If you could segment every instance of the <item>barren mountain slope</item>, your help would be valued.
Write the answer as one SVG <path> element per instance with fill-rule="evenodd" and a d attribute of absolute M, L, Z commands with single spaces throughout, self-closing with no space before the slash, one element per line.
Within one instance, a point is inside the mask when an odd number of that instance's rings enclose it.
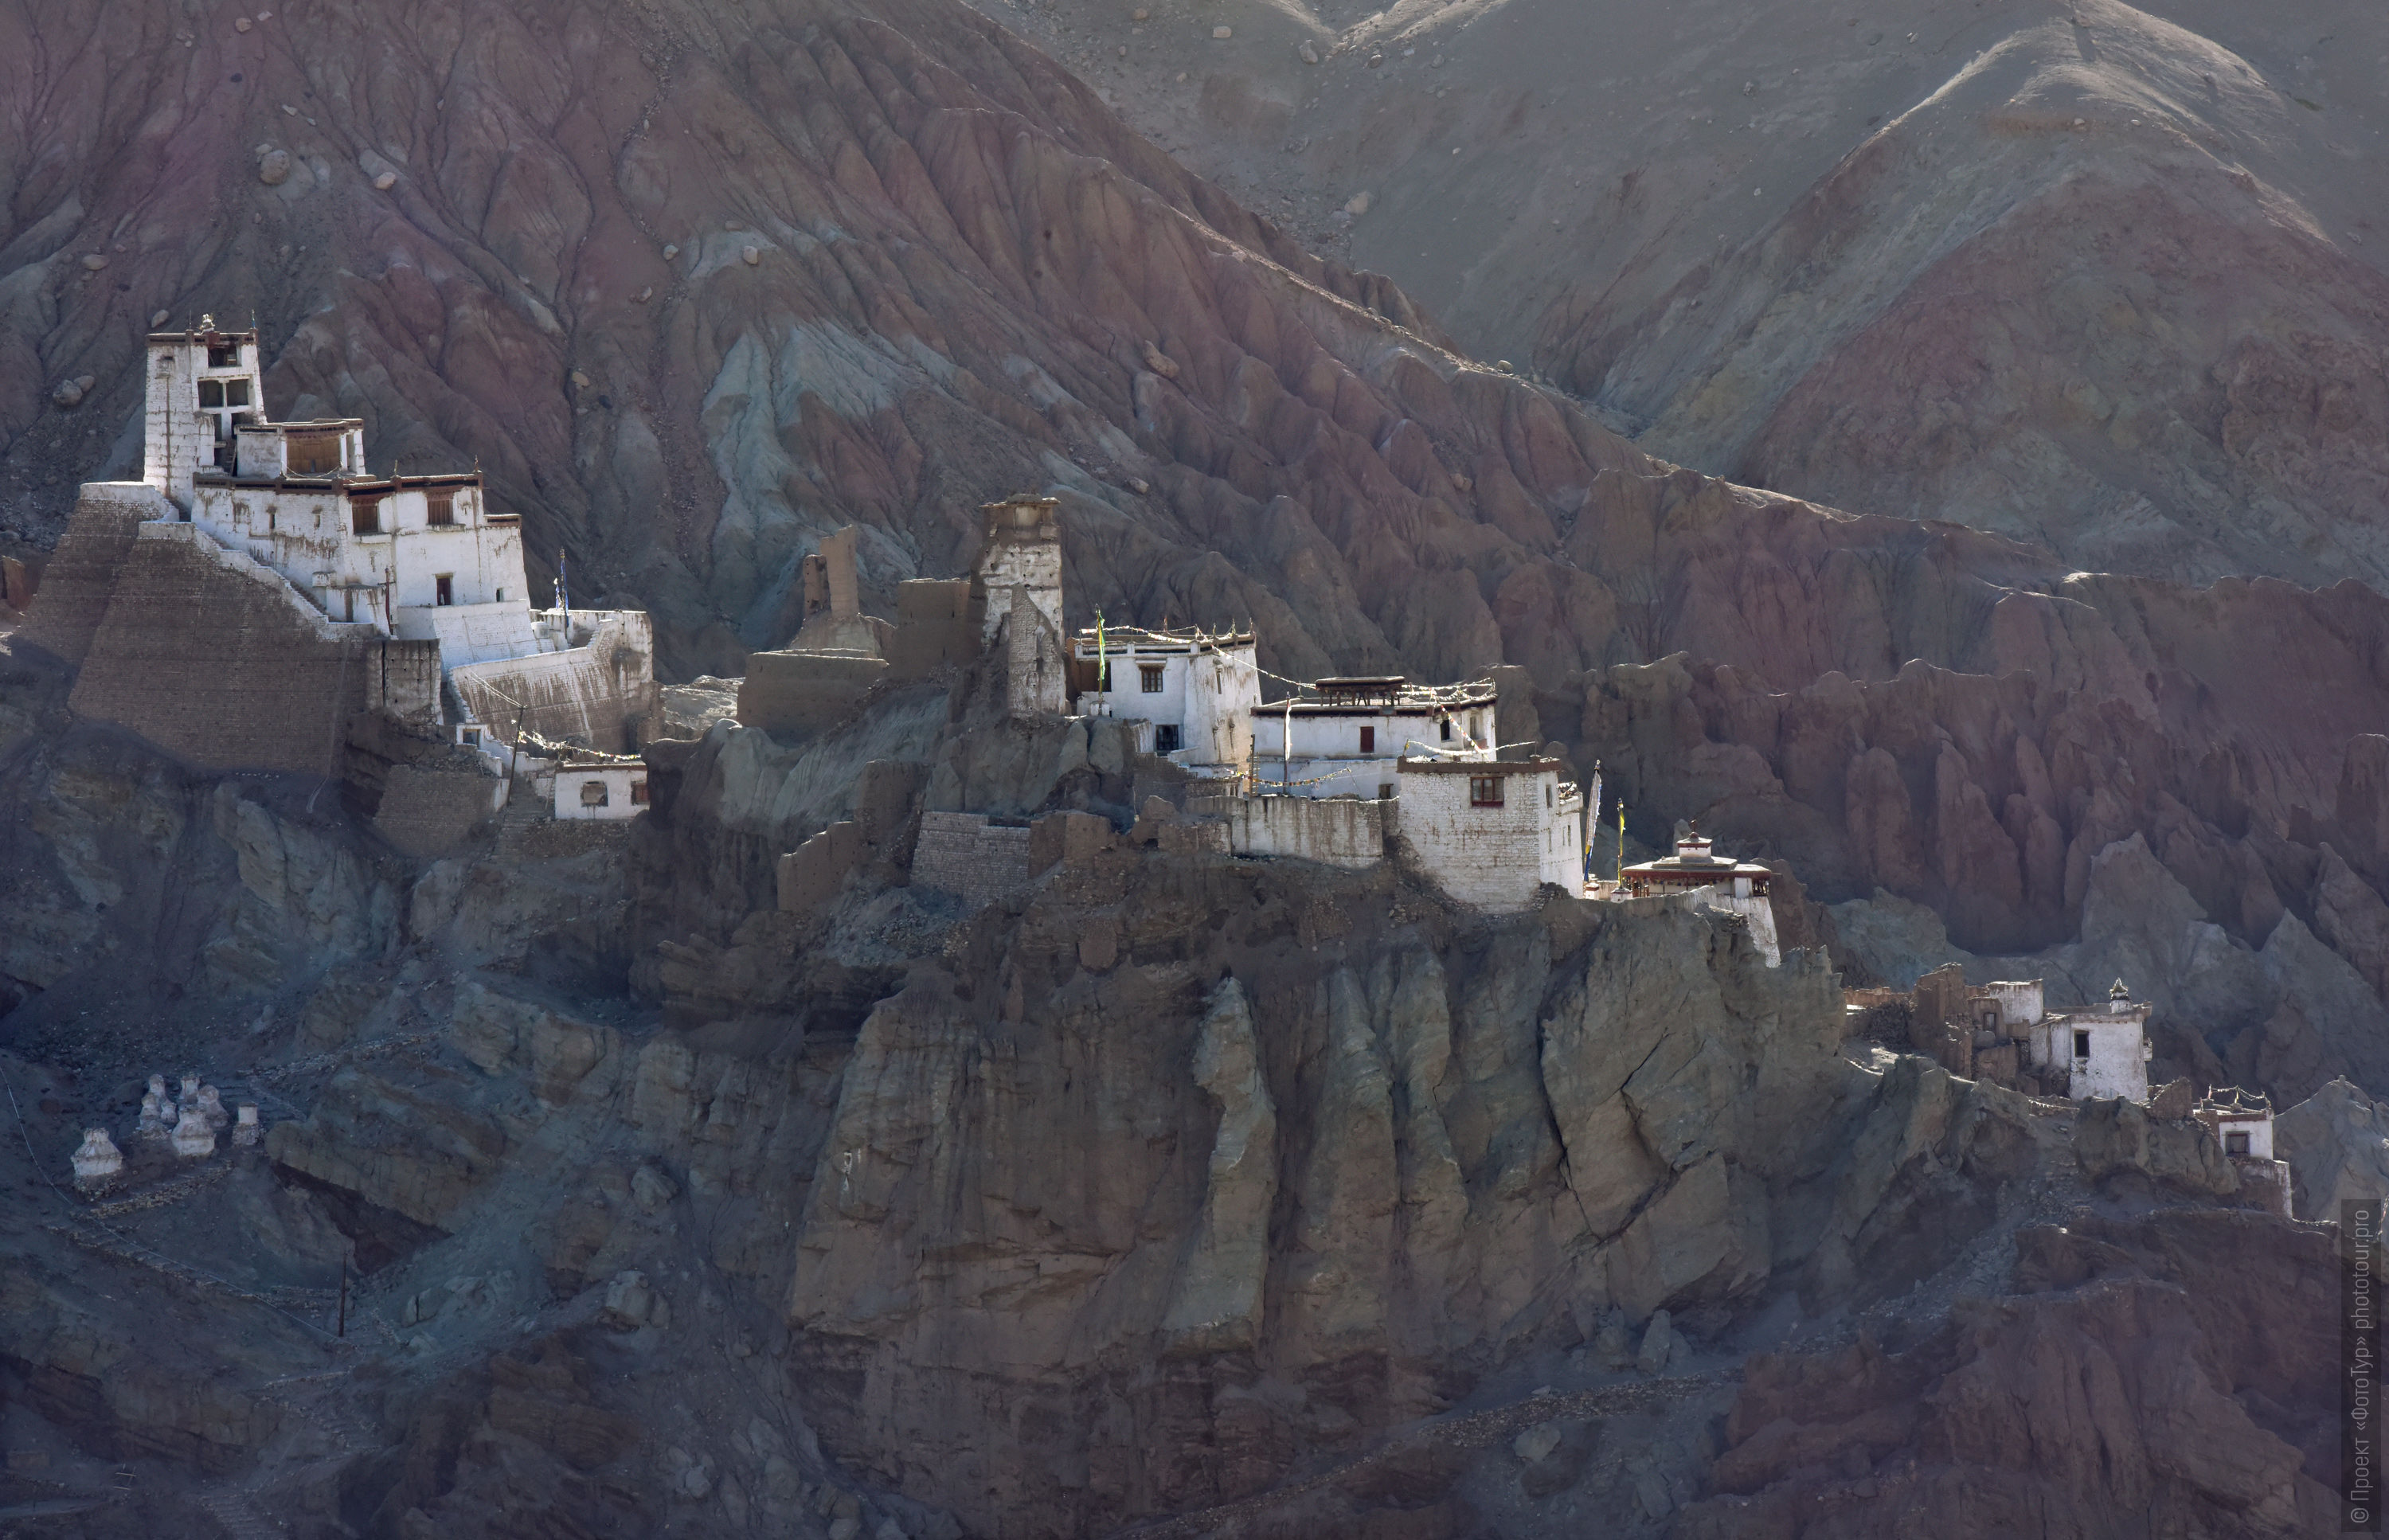
<path fill-rule="evenodd" d="M 873 587 L 952 569 L 978 497 L 1030 486 L 1064 498 L 1072 606 L 1150 617 L 1260 620 L 1264 662 L 1284 673 L 1394 666 L 1441 678 L 1509 661 L 1525 668 L 1544 736 L 1605 761 L 1634 808 L 1634 834 L 1715 808 L 1742 840 L 1790 859 L 1826 901 L 1869 902 L 1877 889 L 1932 907 L 1974 952 L 2006 953 L 2076 939 L 2102 851 L 2138 834 L 2187 897 L 2242 949 L 2267 946 L 2285 912 L 2361 977 L 2301 1020 L 2266 989 L 2192 1026 L 2218 1054 L 2253 1031 L 2305 1080 L 2342 1070 L 2389 1089 L 2368 1045 L 2389 975 L 2379 756 L 2357 735 L 2389 733 L 2389 609 L 2358 584 L 2211 588 L 2075 576 L 2033 549 L 1947 525 L 1854 516 L 1670 470 L 1558 397 L 1438 345 L 1407 300 L 1383 283 L 1311 259 L 1124 128 L 1084 88 L 986 21 L 932 1 L 736 7 L 722 14 L 473 5 L 276 14 L 241 32 L 231 18 L 186 35 L 143 11 L 16 12 L 15 81 L 78 108 L 15 118 L 20 422 L 7 454 L 64 481 L 101 459 L 102 426 L 129 463 L 137 338 L 153 307 L 238 314 L 256 303 L 279 350 L 268 392 L 277 412 L 367 416 L 375 455 L 416 464 L 479 458 L 536 551 L 572 548 L 576 589 L 653 606 L 668 664 L 735 668 L 789 630 L 789 579 L 822 529 L 862 524 Z M 23 382 L 84 369 L 93 390 L 72 408 L 26 395 Z"/>
<path fill-rule="evenodd" d="M 1061 0 L 1043 7 L 990 0 L 981 7 L 1066 55 L 1136 123 L 1263 209 L 1285 208 L 1322 246 L 1393 276 L 1481 356 L 1530 360 L 1671 460 L 1848 506 L 1957 520 L 2047 542 L 2076 566 L 2201 579 L 2239 571 L 2315 581 L 2389 570 L 2382 523 L 2389 292 L 2380 272 L 2388 32 L 2374 7 L 2011 3 L 1578 5 L 1532 0 L 1368 7 L 1270 0 Z"/>

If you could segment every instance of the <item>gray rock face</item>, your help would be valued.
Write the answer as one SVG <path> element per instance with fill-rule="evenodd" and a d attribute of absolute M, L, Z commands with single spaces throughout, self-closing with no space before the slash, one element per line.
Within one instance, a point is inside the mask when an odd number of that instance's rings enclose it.
<path fill-rule="evenodd" d="M 1269 1221 L 1277 1189 L 1276 1118 L 1262 1075 L 1249 1012 L 1240 986 L 1230 977 L 1216 989 L 1205 1012 L 1195 1050 L 1194 1079 L 1220 1108 L 1200 1220 L 1160 1327 L 1174 1350 L 1197 1354 L 1252 1349 L 1258 1342 L 1263 1289 L 1270 1265 Z"/>
<path fill-rule="evenodd" d="M 2359 1088 L 2342 1079 L 2323 1085 L 2312 1097 L 2278 1115 L 2275 1126 L 2275 1153 L 2292 1166 L 2293 1211 L 2301 1219 L 2337 1220 L 2342 1203 L 2389 1198 L 2389 1115 Z"/>
<path fill-rule="evenodd" d="M 2170 1122 L 2152 1118 L 2144 1106 L 2128 1101 L 2095 1099 L 2082 1103 L 2074 1128 L 2074 1148 L 2085 1178 L 2098 1182 L 2124 1171 L 2136 1171 L 2178 1190 L 2226 1197 L 2241 1188 L 2238 1175 L 2205 1126 L 2192 1119 Z"/>

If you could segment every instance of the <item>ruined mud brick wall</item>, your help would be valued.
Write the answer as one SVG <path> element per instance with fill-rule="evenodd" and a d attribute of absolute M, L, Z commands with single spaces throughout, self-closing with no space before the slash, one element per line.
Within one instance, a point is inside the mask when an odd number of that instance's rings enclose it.
<path fill-rule="evenodd" d="M 65 531 L 44 573 L 40 592 L 17 635 L 73 666 L 84 661 L 114 594 L 117 579 L 143 520 L 173 520 L 176 512 L 157 489 L 139 482 L 85 483 Z"/>
<path fill-rule="evenodd" d="M 973 583 L 968 579 L 912 579 L 897 586 L 897 623 L 886 647 L 892 682 L 913 682 L 947 667 L 963 667 L 974 659 L 978 650 L 978 638 L 972 618 Z"/>
<path fill-rule="evenodd" d="M 739 690 L 736 716 L 741 724 L 777 733 L 808 734 L 827 730 L 845 719 L 874 685 L 888 678 L 890 666 L 881 658 L 814 653 L 770 652 L 752 655 Z"/>
<path fill-rule="evenodd" d="M 207 769 L 263 769 L 338 776 L 349 719 L 367 705 L 381 640 L 370 626 L 335 626 L 273 572 L 245 555 L 224 551 L 190 524 L 152 522 L 141 525 L 121 566 L 102 619 L 92 638 L 69 705 L 81 716 L 124 726 L 191 763 Z"/>
<path fill-rule="evenodd" d="M 435 734 L 441 726 L 441 647 L 432 640 L 398 640 L 384 638 L 373 643 L 364 674 L 364 704 L 367 709 L 380 712 L 410 730 Z"/>
<path fill-rule="evenodd" d="M 22 612 L 30 609 L 46 565 L 43 558 L 23 559 L 14 556 L 0 556 L 0 605 Z"/>
<path fill-rule="evenodd" d="M 399 764 L 390 768 L 374 825 L 392 846 L 407 855 L 422 858 L 435 857 L 452 850 L 495 812 L 505 783 L 494 776 L 473 770 Z"/>
<path fill-rule="evenodd" d="M 925 811 L 912 865 L 913 885 L 954 894 L 977 908 L 1025 889 L 1029 880 L 1029 829 L 1024 825 L 994 825 L 985 814 Z"/>

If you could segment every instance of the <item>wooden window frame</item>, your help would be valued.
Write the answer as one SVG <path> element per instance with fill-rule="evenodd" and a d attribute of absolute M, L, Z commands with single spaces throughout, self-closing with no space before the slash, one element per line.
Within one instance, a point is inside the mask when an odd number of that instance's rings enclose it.
<path fill-rule="evenodd" d="M 1141 693 L 1149 694 L 1165 693 L 1166 683 L 1166 666 L 1158 664 L 1139 664 Z"/>
<path fill-rule="evenodd" d="M 1499 775 L 1470 776 L 1470 805 L 1474 808 L 1501 808 L 1506 806 L 1506 777 Z"/>

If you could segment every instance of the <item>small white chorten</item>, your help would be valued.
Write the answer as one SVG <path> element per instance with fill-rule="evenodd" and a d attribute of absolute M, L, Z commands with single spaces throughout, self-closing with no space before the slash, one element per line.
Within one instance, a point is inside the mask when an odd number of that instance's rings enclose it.
<path fill-rule="evenodd" d="M 216 1134 L 196 1103 L 185 1104 L 172 1132 L 172 1140 L 176 1156 L 188 1159 L 204 1158 L 215 1152 Z"/>
<path fill-rule="evenodd" d="M 158 1092 L 152 1091 L 144 1095 L 141 1107 L 138 1133 L 144 1139 L 163 1140 L 169 1137 L 170 1129 L 166 1107 Z"/>
<path fill-rule="evenodd" d="M 237 1120 L 233 1128 L 232 1142 L 236 1146 L 251 1146 L 258 1143 L 262 1133 L 262 1127 L 259 1121 L 259 1107 L 253 1103 L 241 1103 L 237 1108 Z"/>
<path fill-rule="evenodd" d="M 71 1160 L 77 1188 L 88 1190 L 107 1185 L 122 1171 L 123 1157 L 104 1128 L 93 1127 L 84 1130 L 83 1140 Z"/>
<path fill-rule="evenodd" d="M 222 1102 L 218 1088 L 211 1085 L 201 1087 L 198 1094 L 198 1107 L 211 1129 L 221 1131 L 230 1121 L 230 1116 Z"/>

